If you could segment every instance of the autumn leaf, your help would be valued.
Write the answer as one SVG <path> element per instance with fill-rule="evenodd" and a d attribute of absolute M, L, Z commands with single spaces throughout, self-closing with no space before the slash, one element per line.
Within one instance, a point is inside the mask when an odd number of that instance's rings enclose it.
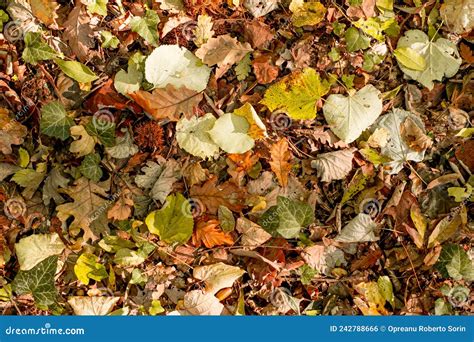
<path fill-rule="evenodd" d="M 18 145 L 22 144 L 27 133 L 27 128 L 11 117 L 8 110 L 0 107 L 0 151 L 5 154 L 12 154 L 12 145 Z"/>
<path fill-rule="evenodd" d="M 64 25 L 65 29 L 64 33 L 64 37 L 73 52 L 82 63 L 86 62 L 91 56 L 91 50 L 94 46 L 93 31 L 93 26 L 91 23 L 90 18 L 86 13 L 83 7 L 79 3 L 70 13 Z"/>
<path fill-rule="evenodd" d="M 205 220 L 197 222 L 192 238 L 192 242 L 197 248 L 203 245 L 208 248 L 212 248 L 217 246 L 226 245 L 232 246 L 234 242 L 232 236 L 228 233 L 224 233 L 221 229 L 219 225 L 219 221 L 215 219 L 211 219 L 203 221 Z"/>
<path fill-rule="evenodd" d="M 106 190 L 103 184 L 97 184 L 85 178 L 79 178 L 74 185 L 66 189 L 62 189 L 61 192 L 66 194 L 72 198 L 74 202 L 70 202 L 57 206 L 58 217 L 62 222 L 66 222 L 70 216 L 74 217 L 74 219 L 69 226 L 69 231 L 72 232 L 81 229 L 84 231 L 84 240 L 86 241 L 90 240 L 94 241 L 98 239 L 97 233 L 92 228 L 93 223 L 98 221 L 102 215 L 98 210 L 106 205 L 105 197 L 107 196 Z"/>
<path fill-rule="evenodd" d="M 194 112 L 194 108 L 198 105 L 204 94 L 183 87 L 179 88 L 175 88 L 171 84 L 162 89 L 156 89 L 151 93 L 140 90 L 137 92 L 129 94 L 143 109 L 156 119 L 168 119 L 172 121 L 178 121 L 182 113 L 187 117 L 191 117 Z"/>
<path fill-rule="evenodd" d="M 291 159 L 292 161 L 292 155 L 288 145 L 288 141 L 284 138 L 282 138 L 276 143 L 271 146 L 270 150 L 271 158 L 270 165 L 272 170 L 275 174 L 277 178 L 280 185 L 284 187 L 288 185 L 288 176 L 292 168 Z"/>
<path fill-rule="evenodd" d="M 245 191 L 233 183 L 228 181 L 221 184 L 217 184 L 217 178 L 213 176 L 201 186 L 195 185 L 190 190 L 191 197 L 201 202 L 210 214 L 216 214 L 219 206 L 223 205 L 235 212 L 238 212 L 244 208 Z"/>
<path fill-rule="evenodd" d="M 267 106 L 272 111 L 279 109 L 283 110 L 291 117 L 295 119 L 313 119 L 316 115 L 316 102 L 329 91 L 331 85 L 330 81 L 322 80 L 319 74 L 315 69 L 310 68 L 306 68 L 301 71 L 296 71 L 269 87 L 265 93 L 264 98 L 261 103 Z"/>
<path fill-rule="evenodd" d="M 222 77 L 230 68 L 233 65 L 237 63 L 244 58 L 247 53 L 253 51 L 249 43 L 245 43 L 243 44 L 237 41 L 237 39 L 228 35 L 222 35 L 215 38 L 211 38 L 196 51 L 196 56 L 200 58 L 203 62 L 209 66 L 217 65 L 216 76 L 218 78 Z"/>
<path fill-rule="evenodd" d="M 57 2 L 53 0 L 54 1 L 48 0 L 30 0 L 30 3 L 33 14 L 43 23 L 48 26 L 52 25 L 56 23 L 56 19 L 58 16 L 56 11 L 59 6 Z"/>

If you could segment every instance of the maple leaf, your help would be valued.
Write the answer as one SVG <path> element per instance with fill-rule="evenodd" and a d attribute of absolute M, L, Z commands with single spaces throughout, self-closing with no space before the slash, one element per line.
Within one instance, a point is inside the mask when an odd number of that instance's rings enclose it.
<path fill-rule="evenodd" d="M 64 37 L 73 52 L 81 62 L 85 62 L 90 59 L 92 54 L 91 50 L 95 45 L 93 37 L 93 26 L 90 21 L 90 18 L 85 11 L 80 3 L 70 12 L 64 25 L 65 29 L 64 33 Z"/>
<path fill-rule="evenodd" d="M 245 191 L 230 181 L 217 185 L 217 176 L 210 176 L 212 177 L 201 186 L 195 185 L 190 190 L 191 197 L 203 203 L 209 212 L 213 214 L 217 213 L 219 206 L 222 205 L 235 212 L 239 212 L 244 207 Z"/>
<path fill-rule="evenodd" d="M 289 149 L 288 142 L 284 137 L 276 143 L 271 146 L 270 150 L 271 158 L 270 165 L 272 170 L 275 174 L 281 186 L 286 187 L 288 184 L 288 176 L 290 172 L 292 167 L 291 163 L 292 155 Z"/>
<path fill-rule="evenodd" d="M 229 70 L 232 65 L 237 63 L 243 59 L 247 53 L 253 51 L 249 43 L 245 43 L 243 44 L 237 41 L 237 39 L 228 35 L 222 35 L 215 38 L 211 38 L 196 51 L 196 56 L 200 58 L 203 62 L 209 66 L 217 65 L 218 67 L 216 71 L 216 78 L 220 78 Z"/>
<path fill-rule="evenodd" d="M 178 121 L 181 114 L 183 114 L 187 117 L 191 117 L 194 112 L 194 107 L 196 107 L 202 99 L 203 94 L 186 88 L 185 87 L 177 88 L 171 85 L 167 85 L 164 89 L 156 89 L 151 93 L 141 90 L 128 95 L 143 108 L 147 112 L 157 120 L 166 118 L 172 121 Z"/>
<path fill-rule="evenodd" d="M 75 184 L 69 188 L 60 190 L 62 192 L 70 196 L 73 200 L 73 202 L 62 204 L 56 207 L 58 217 L 64 224 L 71 215 L 75 218 L 70 225 L 68 230 L 81 229 L 84 231 L 84 241 L 95 240 L 98 238 L 91 228 L 91 223 L 96 222 L 101 214 L 100 209 L 102 208 L 106 209 L 107 201 L 103 198 L 108 196 L 102 184 L 97 184 L 83 177 L 77 180 Z"/>
<path fill-rule="evenodd" d="M 12 149 L 11 145 L 18 145 L 22 144 L 27 133 L 27 128 L 14 119 L 10 117 L 8 109 L 0 108 L 0 152 L 7 154 L 12 154 Z"/>
<path fill-rule="evenodd" d="M 194 246 L 199 247 L 202 245 L 206 246 L 208 248 L 212 248 L 216 246 L 225 245 L 233 245 L 234 241 L 231 235 L 222 231 L 219 226 L 219 221 L 215 219 L 211 219 L 206 221 L 199 221 L 196 225 L 196 227 L 192 237 L 192 242 Z"/>

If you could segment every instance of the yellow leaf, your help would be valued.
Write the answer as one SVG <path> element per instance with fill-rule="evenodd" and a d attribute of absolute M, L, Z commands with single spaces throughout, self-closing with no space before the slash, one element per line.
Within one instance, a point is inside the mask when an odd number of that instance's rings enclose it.
<path fill-rule="evenodd" d="M 55 10 L 59 7 L 57 2 L 53 0 L 30 0 L 31 9 L 35 17 L 48 26 L 55 24 L 55 19 L 58 17 Z"/>

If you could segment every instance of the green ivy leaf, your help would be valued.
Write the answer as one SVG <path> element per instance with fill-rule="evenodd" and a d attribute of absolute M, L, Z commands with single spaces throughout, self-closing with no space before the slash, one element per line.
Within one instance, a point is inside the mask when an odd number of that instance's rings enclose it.
<path fill-rule="evenodd" d="M 63 105 L 60 102 L 56 101 L 47 104 L 42 107 L 41 112 L 40 128 L 42 133 L 52 137 L 58 138 L 63 141 L 70 137 L 70 128 L 75 124 L 72 118 L 68 117 L 67 113 Z"/>
<path fill-rule="evenodd" d="M 22 58 L 28 63 L 35 65 L 40 61 L 53 59 L 61 55 L 58 53 L 47 44 L 43 42 L 41 37 L 41 33 L 37 32 L 27 32 L 24 37 L 25 47 L 23 51 Z"/>
<path fill-rule="evenodd" d="M 144 17 L 133 17 L 130 23 L 132 31 L 137 33 L 144 39 L 149 43 L 154 46 L 158 45 L 159 38 L 157 30 L 157 26 L 160 20 L 156 12 L 152 10 L 147 9 Z"/>
<path fill-rule="evenodd" d="M 102 178 L 103 174 L 103 172 L 99 165 L 100 165 L 101 158 L 99 154 L 96 153 L 85 156 L 79 168 L 82 174 L 83 175 L 87 178 L 95 182 L 97 182 Z"/>
<path fill-rule="evenodd" d="M 20 270 L 13 281 L 12 286 L 13 291 L 19 295 L 27 294 L 31 293 L 35 300 L 36 304 L 43 306 L 48 306 L 55 303 L 57 294 L 54 279 L 57 267 L 58 257 L 56 256 L 50 256 L 38 264 L 33 268 L 27 271 Z"/>
<path fill-rule="evenodd" d="M 108 121 L 99 117 L 94 117 L 85 127 L 86 132 L 92 137 L 96 137 L 105 147 L 112 147 L 116 144 L 116 139 L 115 132 L 116 126 L 115 122 Z"/>
<path fill-rule="evenodd" d="M 315 218 L 313 209 L 306 203 L 279 196 L 277 199 L 277 205 L 270 208 L 263 214 L 260 220 L 260 225 L 266 230 L 273 235 L 280 235 L 286 239 L 297 238 L 302 228 L 306 227 L 313 222 Z"/>
<path fill-rule="evenodd" d="M 150 232 L 159 236 L 161 240 L 167 243 L 172 244 L 176 243 L 183 244 L 187 242 L 191 236 L 193 231 L 194 223 L 190 205 L 187 199 L 181 194 L 179 193 L 175 195 L 169 195 L 166 199 L 165 205 L 159 210 L 149 213 L 146 219 L 146 224 Z"/>
<path fill-rule="evenodd" d="M 437 269 L 439 270 L 443 277 L 447 278 L 450 277 L 455 280 L 459 280 L 463 279 L 467 281 L 474 281 L 474 267 L 473 262 L 468 255 L 461 246 L 454 244 L 447 244 L 444 245 L 436 265 Z"/>
<path fill-rule="evenodd" d="M 119 39 L 110 32 L 108 31 L 101 31 L 100 34 L 101 34 L 102 44 L 101 46 L 104 48 L 109 48 L 116 49 L 120 43 Z"/>

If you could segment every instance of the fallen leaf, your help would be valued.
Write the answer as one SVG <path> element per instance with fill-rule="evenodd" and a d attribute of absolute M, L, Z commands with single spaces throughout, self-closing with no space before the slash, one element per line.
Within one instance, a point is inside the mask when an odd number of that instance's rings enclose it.
<path fill-rule="evenodd" d="M 432 146 L 433 142 L 415 122 L 408 116 L 401 125 L 400 132 L 401 136 L 410 148 L 418 152 L 424 151 Z"/>
<path fill-rule="evenodd" d="M 228 35 L 222 35 L 215 38 L 211 38 L 196 51 L 196 56 L 200 58 L 203 62 L 209 66 L 217 65 L 218 67 L 216 71 L 216 78 L 222 77 L 231 67 L 233 65 L 241 61 L 247 53 L 253 51 L 249 43 L 245 43 L 243 44 L 237 41 L 237 39 Z"/>
<path fill-rule="evenodd" d="M 270 151 L 271 156 L 270 165 L 272 170 L 275 174 L 281 186 L 285 187 L 288 183 L 288 176 L 292 168 L 291 159 L 292 161 L 292 155 L 289 149 L 288 143 L 286 139 L 282 138 L 276 143 L 271 146 Z"/>
<path fill-rule="evenodd" d="M 318 173 L 318 177 L 324 182 L 331 182 L 334 180 L 344 179 L 349 173 L 352 169 L 353 154 L 355 150 L 354 148 L 339 151 L 324 153 L 319 155 L 315 160 L 311 161 L 311 166 L 316 169 Z"/>
<path fill-rule="evenodd" d="M 176 88 L 171 85 L 167 85 L 164 89 L 156 89 L 151 93 L 141 90 L 128 95 L 147 112 L 157 120 L 164 119 L 168 119 L 172 121 L 178 121 L 182 113 L 187 117 L 191 117 L 194 113 L 194 109 L 203 98 L 203 94 L 183 87 L 179 88 Z"/>
<path fill-rule="evenodd" d="M 232 287 L 233 283 L 246 272 L 238 267 L 228 265 L 220 262 L 212 265 L 196 267 L 193 271 L 193 277 L 200 280 L 204 281 L 206 285 L 206 292 L 214 295 L 220 290 L 225 288 Z"/>
<path fill-rule="evenodd" d="M 196 226 L 192 239 L 193 244 L 197 247 L 203 245 L 208 248 L 213 248 L 217 246 L 226 245 L 230 246 L 234 244 L 234 241 L 231 235 L 222 231 L 219 226 L 219 220 L 211 219 L 206 221 L 199 221 Z"/>

